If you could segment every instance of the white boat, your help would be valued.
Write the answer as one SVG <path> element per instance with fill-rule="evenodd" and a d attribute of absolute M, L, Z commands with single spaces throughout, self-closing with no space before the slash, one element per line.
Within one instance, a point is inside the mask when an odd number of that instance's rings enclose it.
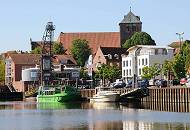
<path fill-rule="evenodd" d="M 105 88 L 99 87 L 95 89 L 97 90 L 95 95 L 93 95 L 93 96 L 90 100 L 90 101 L 95 102 L 117 102 L 119 100 L 120 94 L 119 93 L 115 91 L 111 91 L 110 88 Z"/>

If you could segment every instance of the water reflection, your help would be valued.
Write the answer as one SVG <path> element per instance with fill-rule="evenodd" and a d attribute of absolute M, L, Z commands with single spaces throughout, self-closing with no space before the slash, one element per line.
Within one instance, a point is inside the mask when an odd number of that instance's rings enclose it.
<path fill-rule="evenodd" d="M 167 112 L 147 110 L 143 108 L 148 107 L 140 103 L 87 103 L 80 102 L 70 103 L 47 103 L 25 102 L 0 102 L 0 123 L 1 121 L 0 129 L 7 130 L 13 129 L 14 130 L 26 129 L 29 130 L 91 130 L 169 130 L 167 129 L 174 130 L 178 129 L 181 130 L 186 129 L 186 130 L 190 129 L 190 113 L 183 113 Z"/>

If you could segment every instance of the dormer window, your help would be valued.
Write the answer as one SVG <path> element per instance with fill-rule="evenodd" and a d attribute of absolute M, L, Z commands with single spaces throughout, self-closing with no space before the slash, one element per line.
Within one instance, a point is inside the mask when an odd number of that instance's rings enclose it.
<path fill-rule="evenodd" d="M 163 56 L 164 55 L 167 55 L 167 49 L 164 48 L 162 51 Z"/>
<path fill-rule="evenodd" d="M 108 58 L 111 59 L 112 59 L 112 55 L 110 54 L 108 54 Z"/>
<path fill-rule="evenodd" d="M 116 59 L 120 59 L 119 58 L 118 54 L 114 54 L 114 56 Z"/>
<path fill-rule="evenodd" d="M 158 55 L 158 49 L 155 49 L 155 55 Z"/>

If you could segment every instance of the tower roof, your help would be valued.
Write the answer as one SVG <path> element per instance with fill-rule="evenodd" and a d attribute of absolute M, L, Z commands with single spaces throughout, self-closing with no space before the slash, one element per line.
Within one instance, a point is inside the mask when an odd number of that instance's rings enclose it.
<path fill-rule="evenodd" d="M 119 23 L 138 23 L 142 24 L 141 20 L 140 22 L 140 17 L 139 16 L 135 16 L 131 11 L 126 15 L 125 14 L 124 19 Z"/>

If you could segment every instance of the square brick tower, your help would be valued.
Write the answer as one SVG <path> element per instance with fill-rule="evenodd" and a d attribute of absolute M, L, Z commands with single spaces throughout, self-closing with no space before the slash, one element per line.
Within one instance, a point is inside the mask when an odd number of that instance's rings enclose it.
<path fill-rule="evenodd" d="M 140 18 L 139 16 L 135 16 L 131 11 L 130 9 L 130 12 L 126 15 L 125 15 L 123 20 L 119 23 L 120 29 L 120 42 L 121 46 L 136 32 L 141 32 L 142 30 L 142 21 L 141 23 Z"/>

